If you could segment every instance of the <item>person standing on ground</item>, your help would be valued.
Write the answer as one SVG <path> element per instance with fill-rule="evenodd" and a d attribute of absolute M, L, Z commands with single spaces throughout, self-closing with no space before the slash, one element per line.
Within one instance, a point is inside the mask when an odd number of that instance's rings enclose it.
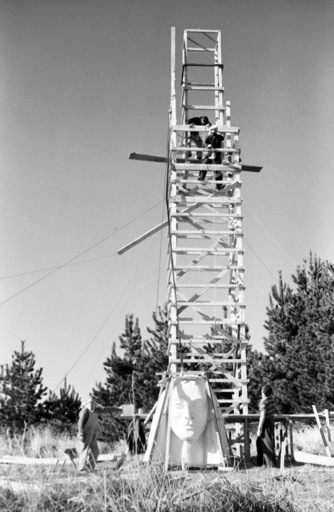
<path fill-rule="evenodd" d="M 121 408 L 109 406 L 107 407 L 97 406 L 96 399 L 91 395 L 87 403 L 80 412 L 78 424 L 78 435 L 80 447 L 79 460 L 79 471 L 94 471 L 99 453 L 97 440 L 98 420 L 98 413 L 106 412 L 106 413 L 119 411 Z"/>
<path fill-rule="evenodd" d="M 276 455 L 275 452 L 274 429 L 274 421 L 275 407 L 272 388 L 268 383 L 262 387 L 262 397 L 259 405 L 260 415 L 259 423 L 257 431 L 257 438 L 256 442 L 257 452 L 257 460 L 259 467 L 264 464 L 268 467 L 277 467 Z"/>

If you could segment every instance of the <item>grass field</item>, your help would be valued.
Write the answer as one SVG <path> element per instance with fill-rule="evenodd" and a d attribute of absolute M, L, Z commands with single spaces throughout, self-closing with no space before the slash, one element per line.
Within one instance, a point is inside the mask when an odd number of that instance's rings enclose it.
<path fill-rule="evenodd" d="M 112 471 L 107 463 L 99 463 L 95 474 L 80 477 L 72 465 L 52 467 L 0 464 L 0 510 L 11 512 L 64 511 L 76 512 L 121 511 L 159 512 L 203 511 L 240 512 L 270 511 L 281 512 L 297 511 L 310 512 L 325 512 L 334 511 L 334 468 L 308 465 L 295 465 L 285 468 L 283 474 L 277 469 L 266 469 L 250 466 L 246 467 L 241 464 L 235 470 L 226 472 L 210 471 L 170 471 L 166 473 L 161 466 L 142 464 L 141 458 L 128 455 L 125 462 L 118 471 Z M 0 437 L 0 455 L 23 455 L 31 457 L 58 457 L 64 460 L 64 449 L 75 446 L 75 440 L 62 436 L 55 438 L 48 429 L 43 430 L 31 429 L 26 436 L 10 440 L 6 436 Z M 325 454 L 318 429 L 307 428 L 298 430 L 294 435 L 295 447 L 316 454 Z M 125 444 L 115 447 L 114 452 L 119 453 L 127 448 Z M 254 454 L 254 440 L 251 448 Z"/>

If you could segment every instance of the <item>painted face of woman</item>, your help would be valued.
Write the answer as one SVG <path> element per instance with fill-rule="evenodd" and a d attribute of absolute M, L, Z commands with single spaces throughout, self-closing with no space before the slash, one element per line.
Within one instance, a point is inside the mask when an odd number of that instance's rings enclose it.
<path fill-rule="evenodd" d="M 180 380 L 174 387 L 172 396 L 171 417 L 171 427 L 176 436 L 183 441 L 194 442 L 198 440 L 205 430 L 208 418 L 208 405 L 206 389 L 203 381 L 191 380 Z"/>

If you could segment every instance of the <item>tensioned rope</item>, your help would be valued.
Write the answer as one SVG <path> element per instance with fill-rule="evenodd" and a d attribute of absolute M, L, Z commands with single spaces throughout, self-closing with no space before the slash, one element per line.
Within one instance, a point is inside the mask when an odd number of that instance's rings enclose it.
<path fill-rule="evenodd" d="M 250 208 L 245 205 L 244 205 L 247 210 L 249 211 L 259 224 L 266 233 L 277 246 L 287 257 L 294 265 L 298 265 L 297 264 L 289 255 L 278 243 L 271 234 L 265 227 L 255 214 Z"/>
<path fill-rule="evenodd" d="M 118 230 L 108 235 L 97 242 L 80 253 L 66 261 L 66 262 L 56 267 L 53 267 L 52 270 L 45 275 L 35 281 L 14 294 L 9 297 L 0 303 L 0 307 L 1 306 L 23 293 L 27 290 L 38 284 L 46 279 L 58 271 L 66 267 L 71 265 L 77 259 L 90 251 L 100 245 L 131 224 L 136 220 L 140 218 L 145 214 L 155 208 L 158 205 L 162 203 L 160 201 L 154 205 L 138 216 L 134 219 L 130 221 L 123 226 Z"/>
<path fill-rule="evenodd" d="M 160 289 L 161 266 L 162 258 L 162 239 L 163 231 L 161 228 L 160 233 L 160 240 L 159 255 L 158 274 L 158 278 L 156 296 L 156 315 L 158 312 L 158 304 Z M 166 201 L 165 200 L 167 193 L 167 180 L 164 180 L 164 186 L 162 204 L 163 202 L 163 206 L 161 214 L 161 223 L 163 222 L 164 214 L 164 209 L 166 205 Z M 167 145 L 169 141 L 168 133 L 167 136 Z M 169 153 L 169 148 L 167 148 L 167 156 Z M 168 209 L 168 204 L 167 206 L 167 211 Z"/>
<path fill-rule="evenodd" d="M 152 252 L 152 248 L 154 243 L 154 237 L 152 237 L 151 243 L 148 247 L 145 255 L 142 259 L 139 268 L 137 267 L 133 273 L 133 278 L 129 280 L 129 283 L 124 292 L 106 320 L 95 336 L 92 341 L 93 342 L 107 323 L 110 318 L 122 300 L 131 285 L 131 292 L 127 299 L 127 302 L 131 298 L 141 278 L 143 269 L 147 261 L 149 256 Z M 99 354 L 86 377 L 85 381 L 82 383 L 81 387 L 83 387 L 87 381 L 93 370 L 97 364 L 106 345 L 104 344 Z M 124 313 L 124 307 L 115 322 L 116 326 L 121 317 Z M 81 358 L 81 356 L 73 365 L 69 371 L 66 375 L 74 368 Z M 88 347 L 84 351 L 82 355 L 88 350 L 92 343 L 90 343 Z M 110 338 L 113 334 L 114 328 L 110 334 Z"/>
<path fill-rule="evenodd" d="M 133 278 L 129 280 L 129 284 L 127 286 L 124 290 L 116 304 L 113 308 L 110 313 L 106 319 L 86 346 L 80 355 L 70 368 L 65 374 L 65 378 L 69 375 L 69 374 L 75 367 L 96 339 L 101 332 L 112 316 L 114 312 L 126 294 L 130 286 L 132 287 L 130 297 L 132 296 L 137 285 L 143 268 L 146 262 L 147 258 L 150 253 L 154 241 L 154 237 L 150 246 L 149 246 L 145 256 L 142 260 L 139 270 L 139 272 L 137 266 L 133 273 Z M 63 381 L 64 378 L 62 378 L 53 391 L 54 393 Z"/>
<path fill-rule="evenodd" d="M 262 228 L 270 238 L 277 246 L 288 258 L 296 267 L 298 265 L 297 264 L 280 245 L 265 227 L 251 209 L 245 205 L 246 209 L 250 212 Z M 329 302 L 330 304 L 334 306 L 334 302 L 322 292 L 316 284 L 313 284 L 314 288 L 321 294 L 323 298 Z M 248 244 L 245 239 L 246 243 L 257 256 L 261 262 L 270 273 L 271 273 L 259 256 L 255 253 L 254 249 L 250 247 L 249 242 Z M 278 282 L 277 278 L 274 279 Z"/>

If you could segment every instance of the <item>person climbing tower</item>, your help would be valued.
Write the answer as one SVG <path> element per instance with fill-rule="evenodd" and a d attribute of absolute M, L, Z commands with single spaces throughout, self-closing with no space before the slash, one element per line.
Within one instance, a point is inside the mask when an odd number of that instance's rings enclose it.
<path fill-rule="evenodd" d="M 203 162 L 210 165 L 214 164 L 218 165 L 222 163 L 221 153 L 219 151 L 215 151 L 215 149 L 220 149 L 224 140 L 224 136 L 218 133 L 218 126 L 211 126 L 208 137 L 204 140 L 206 150 L 203 155 Z M 222 181 L 222 171 L 214 171 L 214 176 L 216 181 Z M 198 180 L 202 181 L 206 178 L 207 171 L 205 170 L 200 171 Z M 215 187 L 219 190 L 225 187 L 219 183 Z"/>
<path fill-rule="evenodd" d="M 204 126 L 208 127 L 212 126 L 207 116 L 202 116 L 200 117 L 194 117 L 188 120 L 187 124 L 189 127 L 200 126 Z M 198 132 L 189 132 L 189 137 L 191 141 L 193 141 L 198 148 L 204 148 L 204 143 L 201 137 Z M 201 152 L 197 152 L 197 159 L 201 160 L 202 158 L 202 154 Z M 190 158 L 192 153 L 188 153 L 188 158 Z"/>

